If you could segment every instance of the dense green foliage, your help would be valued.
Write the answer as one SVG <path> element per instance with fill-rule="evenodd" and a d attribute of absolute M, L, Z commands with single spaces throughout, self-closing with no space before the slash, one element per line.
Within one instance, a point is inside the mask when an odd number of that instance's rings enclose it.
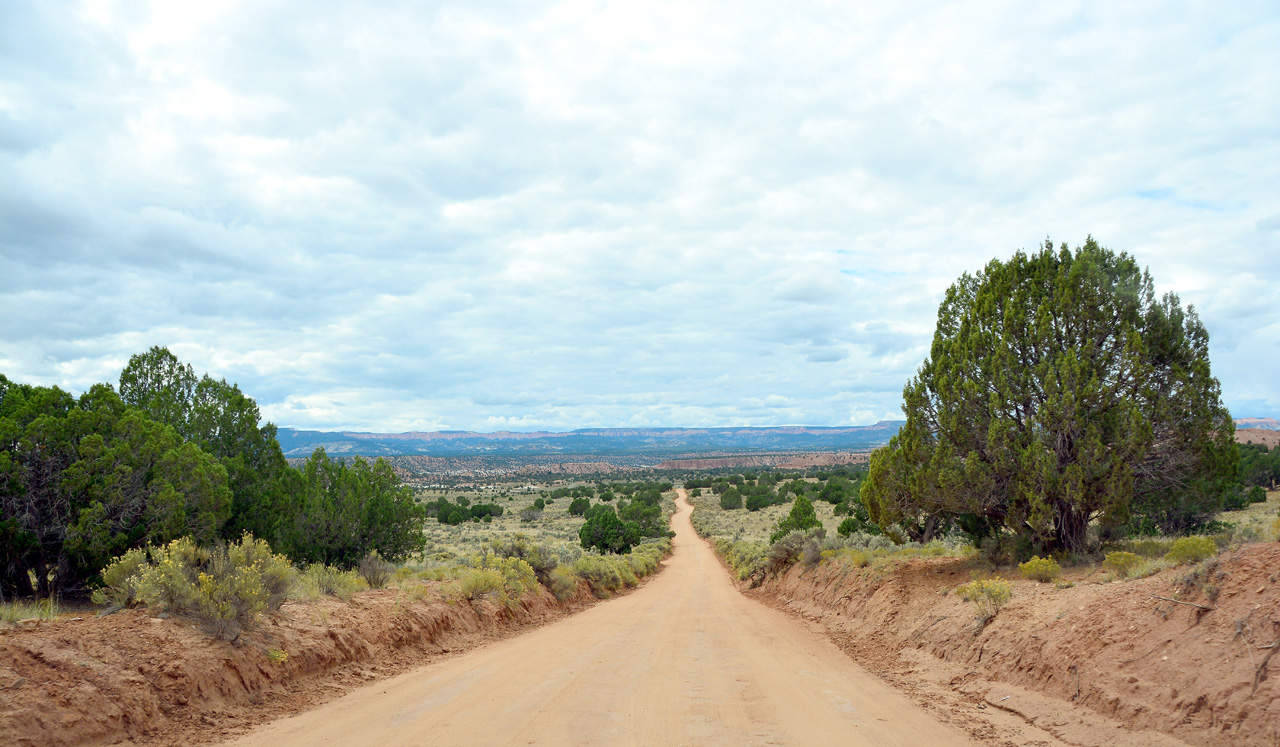
<path fill-rule="evenodd" d="M 636 523 L 642 537 L 655 538 L 665 538 L 674 536 L 667 524 L 661 507 L 662 493 L 671 489 L 671 483 L 647 483 L 641 485 L 633 492 L 630 501 L 620 501 L 618 509 L 620 519 Z"/>
<path fill-rule="evenodd" d="M 859 483 L 841 476 L 832 476 L 822 487 L 818 493 L 817 498 L 832 504 L 840 504 L 855 498 L 858 494 Z"/>
<path fill-rule="evenodd" d="M 926 539 L 956 520 L 974 535 L 1008 530 L 1043 549 L 1083 550 L 1087 525 L 1097 518 L 1111 529 L 1133 531 L 1148 527 L 1171 533 L 1188 530 L 1218 508 L 1235 476 L 1234 427 L 1209 368 L 1208 335 L 1193 310 L 1185 310 L 1173 293 L 1157 299 L 1151 279 L 1129 256 L 1104 249 L 1091 239 L 1074 252 L 1047 244 L 1035 254 L 1016 253 L 1008 262 L 993 261 L 978 275 L 965 274 L 948 291 L 941 306 L 930 356 L 904 390 L 905 425 L 886 448 L 875 451 L 861 495 L 877 525 L 900 524 L 915 539 Z"/>
<path fill-rule="evenodd" d="M 791 510 L 787 517 L 779 521 L 775 531 L 770 538 L 770 543 L 775 542 L 792 531 L 802 532 L 823 526 L 817 517 L 811 501 L 805 495 L 801 494 L 796 497 Z"/>
<path fill-rule="evenodd" d="M 455 504 L 444 497 L 422 504 L 421 508 L 424 518 L 436 518 L 440 524 L 458 525 L 468 521 L 486 521 L 488 517 L 498 517 L 503 515 L 505 509 L 497 503 L 479 503 L 471 505 L 469 499 L 458 495 Z"/>
<path fill-rule="evenodd" d="M 227 472 L 227 482 L 232 494 L 231 514 L 220 530 L 225 539 L 234 539 L 247 532 L 266 539 L 275 536 L 277 523 L 285 511 L 287 500 L 287 466 L 276 439 L 276 427 L 270 423 L 260 425 L 261 417 L 256 402 L 241 392 L 237 386 L 205 375 L 197 379 L 191 366 L 182 364 L 167 348 L 154 347 L 145 353 L 132 356 L 120 377 L 120 398 L 128 406 L 139 410 L 146 418 L 173 428 L 183 440 L 194 444 L 217 459 Z"/>
<path fill-rule="evenodd" d="M 402 485 L 388 463 L 380 459 L 372 463 L 358 456 L 349 461 L 331 460 L 323 449 L 317 449 L 304 466 L 287 516 L 281 523 L 278 535 L 281 549 L 296 561 L 350 568 L 374 548 L 388 561 L 397 562 L 422 549 L 425 539 L 420 530 L 425 511 L 414 502 L 410 489 Z"/>
<path fill-rule="evenodd" d="M 723 509 L 730 510 L 740 509 L 744 506 L 741 492 L 735 488 L 730 488 L 722 493 L 720 497 L 720 504 Z"/>
<path fill-rule="evenodd" d="M 580 544 L 585 549 L 595 549 L 603 553 L 626 553 L 641 540 L 641 528 L 634 522 L 621 520 L 612 506 L 602 504 L 591 508 L 593 512 L 579 531 Z"/>
<path fill-rule="evenodd" d="M 1240 444 L 1238 478 L 1241 484 L 1248 487 L 1273 488 L 1280 482 L 1280 448 L 1270 449 L 1265 445 L 1257 444 Z"/>
<path fill-rule="evenodd" d="M 231 500 L 226 470 L 215 458 L 183 440 L 174 430 L 126 407 L 109 385 L 97 385 L 77 400 L 59 389 L 16 384 L 0 375 L 0 541 L 0 593 L 23 596 L 83 590 L 86 582 L 114 557 L 131 548 L 162 543 L 186 535 L 205 541 L 214 539 L 229 515 Z"/>
<path fill-rule="evenodd" d="M 17 384 L 0 375 L 0 595 L 9 596 L 81 594 L 111 560 L 135 548 L 164 545 L 183 536 L 202 546 L 237 539 L 248 531 L 302 561 L 322 559 L 349 567 L 374 549 L 395 560 L 421 548 L 420 511 L 386 464 L 331 462 L 319 451 L 301 472 L 286 465 L 273 424 L 260 425 L 258 405 L 232 384 L 206 376 L 199 378 L 166 349 L 158 347 L 132 357 L 120 377 L 120 396 L 110 384 L 96 384 L 77 399 L 57 388 Z M 501 512 L 496 505 L 481 512 Z"/>

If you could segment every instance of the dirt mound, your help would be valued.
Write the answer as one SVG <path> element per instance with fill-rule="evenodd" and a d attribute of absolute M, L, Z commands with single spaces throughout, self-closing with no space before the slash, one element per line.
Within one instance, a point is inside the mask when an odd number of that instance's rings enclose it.
<path fill-rule="evenodd" d="M 1062 580 L 1076 583 L 1068 589 L 1013 578 L 1013 600 L 986 626 L 977 625 L 971 605 L 950 592 L 971 577 L 966 561 L 951 559 L 914 560 L 894 566 L 857 569 L 830 562 L 807 569 L 797 566 L 753 592 L 801 616 L 821 622 L 830 636 L 859 662 L 894 681 L 931 674 L 970 698 L 1015 711 L 1071 742 L 1071 730 L 1079 719 L 1070 704 L 1084 707 L 1136 729 L 1155 729 L 1196 745 L 1273 744 L 1280 742 L 1280 657 L 1270 659 L 1280 641 L 1280 545 L 1266 542 L 1229 552 L 1199 568 L 1171 569 L 1142 580 L 1101 584 L 1098 570 L 1068 572 Z"/>
<path fill-rule="evenodd" d="M 513 610 L 486 602 L 446 601 L 435 586 L 426 600 L 412 601 L 400 589 L 358 593 L 349 604 L 330 598 L 310 603 L 286 603 L 280 612 L 234 645 L 212 639 L 187 620 L 153 618 L 139 611 L 0 630 L 0 733 L 10 745 L 70 745 L 115 743 L 128 739 L 137 744 L 187 744 L 225 739 L 258 723 L 307 708 L 365 683 L 562 617 L 595 602 L 583 583 L 576 597 L 562 604 L 540 587 Z"/>

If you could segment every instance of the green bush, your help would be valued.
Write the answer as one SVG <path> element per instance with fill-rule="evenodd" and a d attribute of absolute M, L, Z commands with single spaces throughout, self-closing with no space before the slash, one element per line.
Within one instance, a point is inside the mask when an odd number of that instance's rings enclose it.
<path fill-rule="evenodd" d="M 957 587 L 956 591 L 961 598 L 974 603 L 976 610 L 975 614 L 979 621 L 984 624 L 997 614 L 999 610 L 1011 599 L 1012 588 L 1009 582 L 1002 579 L 979 579 Z"/>
<path fill-rule="evenodd" d="M 1042 558 L 1038 556 L 1034 556 L 1018 566 L 1024 578 L 1041 582 L 1052 582 L 1060 575 L 1062 568 L 1053 558 Z"/>
<path fill-rule="evenodd" d="M 1215 543 L 1207 537 L 1183 537 L 1176 540 L 1169 552 L 1165 555 L 1165 559 L 1173 563 L 1181 565 L 1199 562 L 1215 555 L 1217 551 Z"/>
<path fill-rule="evenodd" d="M 634 548 L 631 553 L 622 556 L 627 560 L 635 574 L 639 577 L 644 577 L 656 571 L 665 552 L 659 544 L 643 544 Z"/>
<path fill-rule="evenodd" d="M 743 508 L 743 501 L 741 492 L 735 488 L 730 488 L 720 495 L 720 505 L 723 510 L 734 510 Z"/>
<path fill-rule="evenodd" d="M 579 530 L 580 543 L 583 549 L 595 549 L 603 553 L 625 553 L 640 541 L 640 526 L 635 522 L 622 520 L 611 506 L 597 506 L 597 511 L 590 516 Z"/>
<path fill-rule="evenodd" d="M 751 540 L 743 540 L 734 542 L 726 540 L 722 544 L 718 542 L 718 548 L 725 559 L 729 564 L 738 580 L 752 579 L 753 585 L 759 585 L 767 568 L 769 545 L 761 541 Z"/>
<path fill-rule="evenodd" d="M 842 537 L 847 537 L 859 529 L 859 522 L 853 517 L 845 517 L 837 528 L 837 533 Z"/>
<path fill-rule="evenodd" d="M 807 530 L 822 527 L 821 521 L 817 519 L 812 503 L 805 495 L 801 494 L 796 497 L 791 510 L 787 517 L 779 521 L 775 531 L 770 538 L 770 542 L 776 542 L 785 536 L 790 532 L 797 531 L 803 532 Z"/>
<path fill-rule="evenodd" d="M 632 564 L 629 556 L 619 556 L 606 559 L 616 567 L 618 575 L 621 579 L 624 586 L 630 588 L 637 586 L 640 578 Z"/>
<path fill-rule="evenodd" d="M 278 530 L 281 549 L 298 563 L 323 563 L 351 569 L 375 547 L 383 557 L 392 562 L 402 562 L 409 556 L 422 552 L 426 538 L 422 530 L 427 508 L 416 503 L 409 488 L 405 487 L 387 462 L 380 458 L 371 463 L 360 456 L 331 460 L 322 448 L 318 448 L 307 461 L 292 488 L 290 514 L 282 519 Z M 459 505 L 452 510 L 459 522 L 470 520 L 471 512 Z M 445 523 L 453 523 L 452 513 Z"/>
<path fill-rule="evenodd" d="M 833 551 L 833 557 L 856 568 L 861 568 L 870 565 L 874 556 L 870 550 L 862 549 L 842 549 Z"/>
<path fill-rule="evenodd" d="M 1173 541 L 1166 538 L 1159 538 L 1146 537 L 1126 540 L 1120 546 L 1125 550 L 1146 558 L 1155 558 L 1164 556 L 1172 547 Z"/>
<path fill-rule="evenodd" d="M 1143 559 L 1134 553 L 1125 551 L 1118 551 L 1107 553 L 1104 559 L 1103 566 L 1121 578 L 1128 578 L 1141 563 Z"/>

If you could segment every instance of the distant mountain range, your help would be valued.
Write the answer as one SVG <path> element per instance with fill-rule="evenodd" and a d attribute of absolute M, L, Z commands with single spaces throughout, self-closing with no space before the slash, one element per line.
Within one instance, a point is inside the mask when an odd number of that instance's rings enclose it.
<path fill-rule="evenodd" d="M 277 437 L 286 456 L 292 458 L 309 456 L 317 447 L 323 446 L 330 455 L 390 456 L 407 455 L 452 456 L 487 455 L 521 455 L 682 454 L 712 451 L 798 451 L 868 449 L 885 444 L 901 427 L 903 421 L 884 421 L 868 426 L 834 427 L 795 426 L 722 428 L 620 428 L 582 429 L 565 432 L 505 432 L 483 433 L 460 431 L 382 433 L 308 431 L 280 427 Z"/>
<path fill-rule="evenodd" d="M 805 426 L 702 428 L 602 428 L 555 432 L 504 432 L 482 433 L 466 431 L 387 433 L 314 431 L 279 428 L 278 439 L 287 458 L 306 457 L 322 445 L 330 455 L 393 456 L 571 455 L 686 454 L 709 452 L 778 451 L 826 451 L 870 449 L 884 444 L 899 430 L 904 421 L 882 421 L 870 426 L 829 427 Z M 1280 430 L 1280 420 L 1269 418 L 1237 418 L 1237 429 Z"/>

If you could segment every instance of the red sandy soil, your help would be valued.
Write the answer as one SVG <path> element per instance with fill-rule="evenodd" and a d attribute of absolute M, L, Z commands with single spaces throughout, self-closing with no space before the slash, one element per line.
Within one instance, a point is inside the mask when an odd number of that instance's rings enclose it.
<path fill-rule="evenodd" d="M 370 682 L 557 620 L 595 603 L 583 583 L 577 596 L 563 605 L 541 587 L 513 611 L 487 602 L 446 602 L 436 586 L 426 600 L 413 602 L 397 589 L 358 593 L 349 604 L 329 597 L 312 603 L 289 603 L 235 644 L 212 639 L 188 620 L 155 618 L 136 610 L 113 615 L 0 628 L 0 741 L 7 745 L 73 745 L 130 742 L 136 744 L 189 744 L 223 740 L 265 721 L 313 707 Z M 288 652 L 287 661 L 277 664 L 267 657 L 271 648 Z"/>
<path fill-rule="evenodd" d="M 1155 744 L 1151 729 L 1195 745 L 1280 745 L 1280 657 L 1270 658 L 1280 643 L 1280 543 L 1258 543 L 1222 554 L 1199 581 L 1183 583 L 1192 567 L 1173 568 L 1144 579 L 1103 583 L 1098 569 L 1069 569 L 1059 581 L 1075 582 L 1071 589 L 1014 578 L 1012 600 L 985 626 L 977 625 L 971 604 L 958 598 L 953 588 L 971 579 L 971 563 L 957 559 L 917 559 L 881 569 L 849 567 L 829 560 L 808 569 L 798 565 L 749 594 L 817 623 L 852 658 L 927 703 L 947 704 L 962 700 L 1015 712 L 1064 741 L 1075 744 Z"/>

